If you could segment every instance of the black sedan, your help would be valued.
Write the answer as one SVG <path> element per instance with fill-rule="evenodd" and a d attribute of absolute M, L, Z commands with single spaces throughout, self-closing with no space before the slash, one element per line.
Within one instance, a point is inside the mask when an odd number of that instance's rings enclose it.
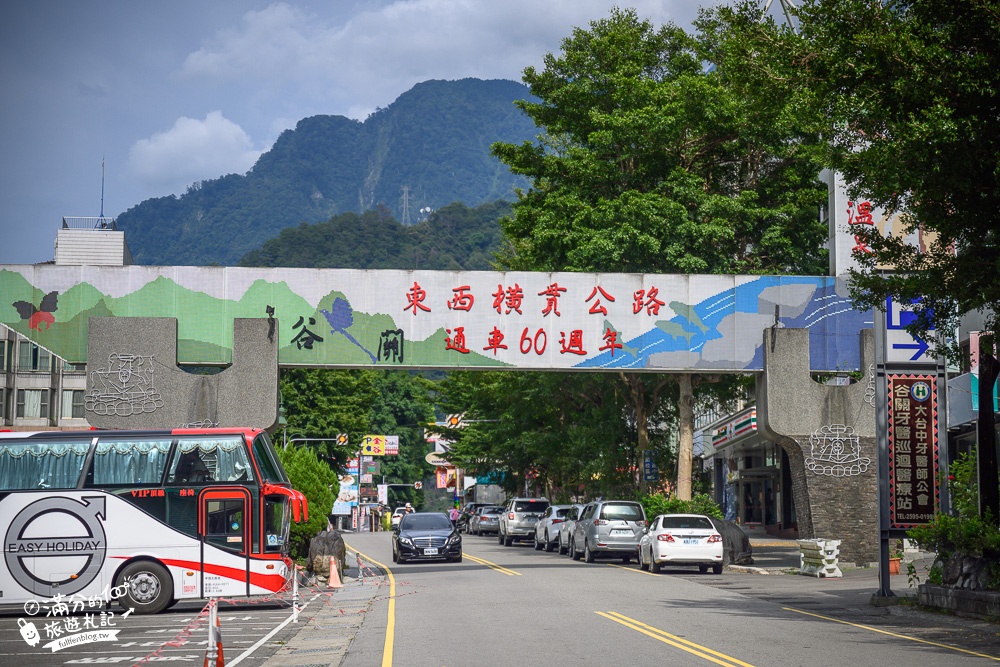
<path fill-rule="evenodd" d="M 402 564 L 410 560 L 446 559 L 452 562 L 462 562 L 462 548 L 461 537 L 446 514 L 430 512 L 419 512 L 405 515 L 392 532 L 392 556 L 393 562 Z"/>

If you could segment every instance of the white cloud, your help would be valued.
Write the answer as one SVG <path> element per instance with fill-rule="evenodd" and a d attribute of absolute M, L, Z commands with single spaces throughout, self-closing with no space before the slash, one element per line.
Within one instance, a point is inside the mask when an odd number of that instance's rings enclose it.
<path fill-rule="evenodd" d="M 169 188 L 173 193 L 182 192 L 191 182 L 216 178 L 223 174 L 247 172 L 253 165 L 262 151 L 254 150 L 251 139 L 239 125 L 225 118 L 220 111 L 210 111 L 203 120 L 180 117 L 170 129 L 134 143 L 129 152 L 129 166 L 136 180 L 150 186 Z"/>
<path fill-rule="evenodd" d="M 429 79 L 502 78 L 518 80 L 525 66 L 542 64 L 540 59 L 576 27 L 587 27 L 590 21 L 606 17 L 617 2 L 606 0 L 508 0 L 499 3 L 480 0 L 400 0 L 357 4 L 364 9 L 330 20 L 285 3 L 273 4 L 262 10 L 246 12 L 238 25 L 219 30 L 196 51 L 188 55 L 180 71 L 181 78 L 204 79 L 222 84 L 253 84 L 260 100 L 277 95 L 298 100 L 303 114 L 318 113 L 344 114 L 358 119 L 378 106 L 384 107 L 415 84 Z M 639 15 L 660 24 L 668 19 L 684 25 L 694 17 L 698 6 L 692 2 L 664 2 L 660 0 L 634 0 Z M 669 11 L 671 6 L 683 8 L 683 16 Z"/>

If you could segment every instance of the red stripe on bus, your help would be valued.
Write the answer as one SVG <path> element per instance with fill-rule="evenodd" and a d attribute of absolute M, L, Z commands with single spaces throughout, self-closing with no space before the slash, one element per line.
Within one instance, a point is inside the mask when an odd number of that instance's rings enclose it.
<path fill-rule="evenodd" d="M 246 570 L 230 567 L 205 563 L 203 568 L 200 562 L 170 559 L 160 559 L 165 565 L 184 569 L 200 571 L 204 569 L 204 573 L 218 575 L 236 581 L 246 583 Z M 250 584 L 272 592 L 277 592 L 284 587 L 286 578 L 279 574 L 265 574 L 250 572 Z M 119 556 L 114 558 L 123 559 L 127 558 Z"/>

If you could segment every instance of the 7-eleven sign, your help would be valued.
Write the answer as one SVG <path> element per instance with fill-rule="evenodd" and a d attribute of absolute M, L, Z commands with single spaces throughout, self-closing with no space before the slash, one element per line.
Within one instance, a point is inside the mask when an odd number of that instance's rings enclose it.
<path fill-rule="evenodd" d="M 362 440 L 361 447 L 362 455 L 379 456 L 384 456 L 386 452 L 385 450 L 386 440 L 385 436 L 381 435 L 365 435 Z"/>

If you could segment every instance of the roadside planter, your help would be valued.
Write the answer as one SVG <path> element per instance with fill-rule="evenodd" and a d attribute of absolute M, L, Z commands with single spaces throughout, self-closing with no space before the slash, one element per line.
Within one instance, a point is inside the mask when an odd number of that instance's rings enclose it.
<path fill-rule="evenodd" d="M 800 549 L 800 574 L 825 578 L 842 577 L 843 574 L 839 567 L 839 547 L 842 541 L 817 538 L 818 539 L 805 539 L 797 541 Z"/>

